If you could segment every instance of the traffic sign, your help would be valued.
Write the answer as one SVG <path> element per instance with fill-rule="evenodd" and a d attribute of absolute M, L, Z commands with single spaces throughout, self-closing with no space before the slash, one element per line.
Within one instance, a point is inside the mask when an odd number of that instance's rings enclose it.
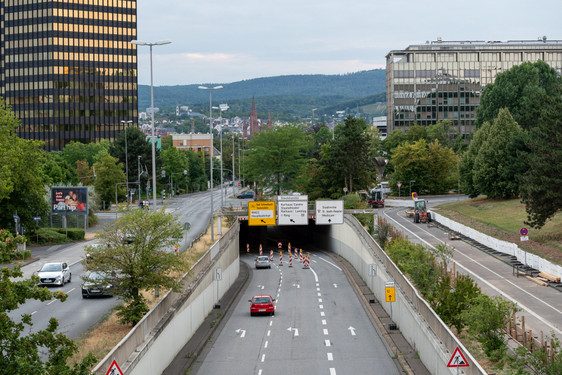
<path fill-rule="evenodd" d="M 412 192 L 412 199 L 414 199 L 418 197 L 418 194 L 416 192 Z"/>
<path fill-rule="evenodd" d="M 253 226 L 259 226 L 276 225 L 275 210 L 275 202 L 271 201 L 249 201 L 248 204 L 248 225 Z"/>
<path fill-rule="evenodd" d="M 453 354 L 447 366 L 448 368 L 455 367 L 469 367 L 468 361 L 467 361 L 462 353 L 459 348 L 458 346 L 453 353 Z"/>
<path fill-rule="evenodd" d="M 298 196 L 278 196 L 278 225 L 308 225 L 308 195 L 300 195 Z"/>
<path fill-rule="evenodd" d="M 215 269 L 214 280 L 215 280 L 219 281 L 222 280 L 222 268 L 217 268 Z"/>
<path fill-rule="evenodd" d="M 41 217 L 37 216 L 38 217 L 34 217 L 33 220 L 36 221 L 40 221 L 41 219 Z"/>
<path fill-rule="evenodd" d="M 397 188 L 398 186 L 400 188 L 402 185 L 401 181 L 400 183 L 399 181 L 397 184 Z"/>
<path fill-rule="evenodd" d="M 386 288 L 385 286 L 385 296 L 386 302 L 394 302 L 396 301 L 395 294 L 395 287 L 393 286 L 389 287 L 388 285 Z"/>
<path fill-rule="evenodd" d="M 343 216 L 344 206 L 343 201 L 323 200 L 325 201 L 317 200 L 316 203 L 316 224 L 319 225 L 343 224 Z"/>
<path fill-rule="evenodd" d="M 377 268 L 376 264 L 369 264 L 369 276 L 376 276 L 377 274 Z"/>
<path fill-rule="evenodd" d="M 113 360 L 110 367 L 107 372 L 106 375 L 124 375 L 122 371 L 119 367 L 116 361 L 117 360 Z"/>
<path fill-rule="evenodd" d="M 520 232 L 521 236 L 527 236 L 528 232 L 528 229 L 524 227 L 520 229 Z"/>

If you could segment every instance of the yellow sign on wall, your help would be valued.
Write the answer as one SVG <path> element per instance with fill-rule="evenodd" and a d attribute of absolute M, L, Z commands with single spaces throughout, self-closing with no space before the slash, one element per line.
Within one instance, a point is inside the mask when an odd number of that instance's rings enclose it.
<path fill-rule="evenodd" d="M 385 290 L 386 302 L 394 302 L 396 301 L 395 296 L 395 287 L 385 287 Z"/>
<path fill-rule="evenodd" d="M 275 205 L 275 201 L 249 201 L 248 204 L 248 225 L 253 226 L 259 226 L 276 225 Z"/>

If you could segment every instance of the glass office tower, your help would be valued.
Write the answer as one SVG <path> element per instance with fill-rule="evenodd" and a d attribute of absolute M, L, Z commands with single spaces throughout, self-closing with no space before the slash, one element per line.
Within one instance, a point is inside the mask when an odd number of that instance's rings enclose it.
<path fill-rule="evenodd" d="M 128 122 L 137 123 L 137 71 L 136 46 L 129 42 L 136 38 L 136 1 L 120 0 L 3 0 L 0 5 L 1 34 L 0 39 L 0 92 L 22 123 L 17 134 L 23 138 L 44 141 L 46 150 L 59 150 L 72 140 L 85 143 L 114 139 Z"/>
<path fill-rule="evenodd" d="M 524 62 L 535 62 L 542 60 L 558 71 L 559 76 L 562 72 L 562 41 L 549 41 L 544 37 L 534 41 L 516 41 L 500 42 L 466 41 L 452 42 L 439 40 L 421 45 L 413 45 L 404 50 L 390 52 L 386 57 L 387 130 L 389 134 L 396 129 L 406 130 L 414 124 L 425 126 L 437 123 L 442 120 L 449 120 L 461 134 L 470 134 L 474 128 L 473 124 L 476 118 L 476 110 L 480 103 L 480 96 L 485 85 L 493 82 L 498 74 Z"/>

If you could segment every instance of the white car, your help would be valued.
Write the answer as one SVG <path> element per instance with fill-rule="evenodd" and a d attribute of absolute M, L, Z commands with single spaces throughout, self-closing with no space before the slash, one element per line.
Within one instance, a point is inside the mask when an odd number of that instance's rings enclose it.
<path fill-rule="evenodd" d="M 38 286 L 48 286 L 52 285 L 57 286 L 62 286 L 66 283 L 71 281 L 71 274 L 70 267 L 64 262 L 56 262 L 52 263 L 46 263 L 38 270 L 37 275 L 40 280 Z"/>

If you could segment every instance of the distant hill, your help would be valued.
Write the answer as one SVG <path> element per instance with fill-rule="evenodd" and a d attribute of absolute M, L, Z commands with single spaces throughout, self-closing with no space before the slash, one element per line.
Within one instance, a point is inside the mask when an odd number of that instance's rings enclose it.
<path fill-rule="evenodd" d="M 227 84 L 203 84 L 207 86 L 223 85 L 223 89 L 213 92 L 213 102 L 217 104 L 222 103 L 228 103 L 231 108 L 230 113 L 237 112 L 248 114 L 251 107 L 251 98 L 255 96 L 257 109 L 260 117 L 266 117 L 268 110 L 272 112 L 272 118 L 310 116 L 312 108 L 318 108 L 317 114 L 330 113 L 336 108 L 343 110 L 376 103 L 368 100 L 385 101 L 384 95 L 386 84 L 386 74 L 384 69 L 379 69 L 339 75 L 293 75 L 261 78 L 246 80 Z M 209 93 L 205 90 L 198 89 L 198 85 L 179 85 L 177 86 L 154 86 L 154 98 L 156 107 L 165 108 L 187 105 L 191 108 L 204 110 L 208 107 Z M 150 106 L 150 85 L 139 85 L 139 111 L 143 111 Z M 324 111 L 329 108 L 329 112 Z"/>

